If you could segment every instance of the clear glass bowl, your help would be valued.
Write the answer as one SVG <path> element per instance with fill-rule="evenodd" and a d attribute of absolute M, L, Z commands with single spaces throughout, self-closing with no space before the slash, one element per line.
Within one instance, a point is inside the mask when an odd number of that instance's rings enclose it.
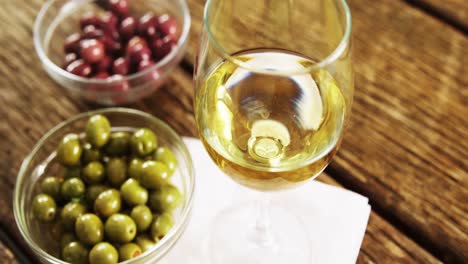
<path fill-rule="evenodd" d="M 34 43 L 36 51 L 46 71 L 52 79 L 64 87 L 74 96 L 103 105 L 118 105 L 131 103 L 149 95 L 161 86 L 167 79 L 169 75 L 182 59 L 187 45 L 191 21 L 189 11 L 185 0 L 133 0 L 129 2 L 130 13 L 136 17 L 140 17 L 146 13 L 151 12 L 157 15 L 167 13 L 172 15 L 176 18 L 181 29 L 180 37 L 176 46 L 166 57 L 153 66 L 141 72 L 126 76 L 118 80 L 94 79 L 84 78 L 70 73 L 61 68 L 65 55 L 63 49 L 64 42 L 67 36 L 79 31 L 79 22 L 81 15 L 89 11 L 96 13 L 102 13 L 101 9 L 96 5 L 94 0 L 49 0 L 44 4 L 37 17 L 34 26 Z M 125 90 L 115 89 L 124 85 L 129 88 Z"/>
<path fill-rule="evenodd" d="M 113 131 L 130 131 L 142 127 L 147 127 L 155 131 L 158 137 L 158 144 L 170 148 L 174 153 L 178 161 L 178 166 L 177 170 L 171 179 L 172 183 L 178 187 L 184 197 L 181 205 L 174 213 L 175 225 L 170 231 L 155 247 L 136 258 L 122 263 L 131 264 L 142 263 L 153 263 L 161 259 L 172 247 L 178 240 L 184 231 L 190 217 L 195 183 L 194 171 L 190 155 L 183 141 L 170 127 L 160 120 L 150 115 L 140 111 L 124 108 L 108 108 L 108 109 L 89 112 L 80 114 L 58 125 L 43 136 L 22 163 L 17 179 L 14 192 L 14 216 L 20 231 L 27 243 L 42 263 L 64 264 L 67 263 L 57 258 L 59 248 L 57 239 L 53 239 L 53 232 L 44 232 L 45 228 L 52 228 L 39 222 L 32 217 L 31 208 L 31 202 L 34 196 L 39 193 L 39 183 L 43 177 L 50 175 L 58 175 L 62 169 L 56 162 L 52 162 L 55 156 L 55 151 L 61 139 L 68 133 L 76 133 L 84 130 L 86 122 L 91 115 L 98 114 L 105 115 L 111 123 Z"/>

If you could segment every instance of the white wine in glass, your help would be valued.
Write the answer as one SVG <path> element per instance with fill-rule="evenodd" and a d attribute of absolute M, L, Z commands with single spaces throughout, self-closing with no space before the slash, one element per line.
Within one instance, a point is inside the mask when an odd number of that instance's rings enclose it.
<path fill-rule="evenodd" d="M 196 115 L 201 134 L 201 138 L 207 150 L 218 166 L 239 183 L 253 188 L 262 190 L 281 189 L 295 185 L 319 174 L 326 166 L 336 151 L 343 126 L 346 107 L 344 96 L 332 76 L 325 70 L 320 69 L 306 74 L 286 76 L 251 72 L 229 61 L 223 61 L 214 68 L 198 91 L 196 98 Z M 306 68 L 315 62 L 296 53 L 275 49 L 256 49 L 240 52 L 234 55 L 236 59 L 242 61 L 247 65 L 261 69 L 284 71 L 292 71 Z"/>
<path fill-rule="evenodd" d="M 238 183 L 251 189 L 263 191 L 262 195 L 267 196 L 267 191 L 287 189 L 301 184 L 319 175 L 331 161 L 340 144 L 352 101 L 353 91 L 353 74 L 351 66 L 351 17 L 345 0 L 208 0 L 205 9 L 204 24 L 195 72 L 196 91 L 195 96 L 195 118 L 202 141 L 212 159 L 224 172 Z M 259 202 L 250 205 L 240 204 L 226 209 L 216 217 L 209 239 L 212 263 L 275 264 L 281 263 L 312 264 L 313 254 L 309 236 L 299 216 L 291 215 L 287 209 L 268 202 Z"/>

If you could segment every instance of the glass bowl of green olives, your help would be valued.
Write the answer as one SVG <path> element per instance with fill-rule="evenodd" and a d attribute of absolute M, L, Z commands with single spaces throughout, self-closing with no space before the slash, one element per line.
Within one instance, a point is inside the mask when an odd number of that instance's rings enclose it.
<path fill-rule="evenodd" d="M 189 220 L 193 201 L 195 178 L 191 157 L 181 138 L 164 122 L 144 112 L 125 108 L 109 108 L 80 114 L 58 125 L 43 136 L 23 162 L 18 175 L 14 192 L 14 216 L 21 233 L 41 263 L 87 263 L 91 264 L 130 263 L 153 263 L 162 259 L 182 235 Z"/>

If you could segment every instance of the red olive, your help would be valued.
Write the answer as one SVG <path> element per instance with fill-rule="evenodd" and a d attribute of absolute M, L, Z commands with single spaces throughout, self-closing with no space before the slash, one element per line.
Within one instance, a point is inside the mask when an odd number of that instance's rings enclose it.
<path fill-rule="evenodd" d="M 143 71 L 155 65 L 155 63 L 153 61 L 149 60 L 145 60 L 141 61 L 138 65 L 138 71 Z"/>
<path fill-rule="evenodd" d="M 64 49 L 65 53 L 78 53 L 79 51 L 79 44 L 81 39 L 81 35 L 79 33 L 75 33 L 73 34 L 68 36 L 65 40 L 64 45 Z"/>
<path fill-rule="evenodd" d="M 99 19 L 99 24 L 100 28 L 104 31 L 104 33 L 109 35 L 113 37 L 114 39 L 118 39 L 119 38 L 119 34 L 117 28 L 118 19 L 113 13 L 109 12 L 105 12 Z"/>
<path fill-rule="evenodd" d="M 93 83 L 89 83 L 91 84 L 87 85 L 87 89 L 95 91 L 103 90 L 106 86 L 106 84 Z M 106 72 L 99 72 L 89 77 L 92 78 L 99 80 L 105 80 L 109 78 L 109 74 Z M 99 99 L 100 99 L 95 92 L 92 93 L 84 95 L 87 100 L 95 101 Z"/>
<path fill-rule="evenodd" d="M 113 62 L 112 72 L 115 74 L 126 76 L 129 72 L 129 65 L 128 60 L 122 57 L 120 57 Z"/>
<path fill-rule="evenodd" d="M 129 86 L 128 82 L 124 79 L 124 76 L 116 74 L 114 74 L 108 78 L 109 81 L 114 82 L 116 82 L 111 85 L 110 90 L 120 92 L 129 90 Z"/>
<path fill-rule="evenodd" d="M 120 35 L 123 39 L 127 39 L 127 40 L 131 38 L 135 35 L 137 27 L 137 21 L 134 17 L 130 16 L 122 20 L 120 24 L 119 31 Z"/>
<path fill-rule="evenodd" d="M 169 36 L 175 43 L 178 39 L 179 35 L 179 27 L 176 19 L 168 14 L 165 14 L 158 17 L 158 28 L 160 32 L 161 32 L 163 36 Z"/>
<path fill-rule="evenodd" d="M 87 77 L 92 73 L 92 69 L 90 65 L 83 60 L 81 59 L 74 61 L 66 67 L 66 71 L 67 71 L 73 74 L 83 77 Z"/>
<path fill-rule="evenodd" d="M 149 40 L 156 38 L 158 36 L 157 25 L 158 24 L 157 19 L 153 14 L 149 13 L 147 13 L 139 19 L 138 27 L 138 31 L 139 35 Z"/>
<path fill-rule="evenodd" d="M 106 84 L 94 83 L 89 83 L 86 88 L 93 91 L 93 92 L 85 94 L 85 99 L 90 101 L 95 102 L 103 98 L 101 97 L 103 96 L 99 96 L 98 91 L 102 91 L 106 86 Z M 106 80 L 109 78 L 109 74 L 106 72 L 99 72 L 90 77 L 97 80 Z"/>
<path fill-rule="evenodd" d="M 98 29 L 96 26 L 92 25 L 87 25 L 83 30 L 83 38 L 88 39 L 98 39 L 102 37 L 103 37 L 104 34 L 102 30 Z"/>
<path fill-rule="evenodd" d="M 95 63 L 101 60 L 105 55 L 105 48 L 102 42 L 95 39 L 85 39 L 80 42 L 80 54 L 83 59 L 89 63 Z"/>
<path fill-rule="evenodd" d="M 112 58 L 108 56 L 104 56 L 100 61 L 93 65 L 94 67 L 94 71 L 97 72 L 108 72 L 111 70 L 112 64 Z"/>
<path fill-rule="evenodd" d="M 142 61 L 145 60 L 150 60 L 151 58 L 151 50 L 145 45 L 139 44 L 135 46 L 134 46 L 128 50 L 127 56 L 132 64 L 137 65 Z"/>
<path fill-rule="evenodd" d="M 162 39 L 158 39 L 152 42 L 151 49 L 152 47 L 153 56 L 156 61 L 160 61 L 161 60 L 169 54 L 175 46 L 176 45 L 174 41 L 168 36 L 167 36 Z"/>
<path fill-rule="evenodd" d="M 107 79 L 108 80 L 113 82 L 106 88 L 111 91 L 116 92 L 116 94 L 112 95 L 111 98 L 112 102 L 116 104 L 121 104 L 128 103 L 129 98 L 128 93 L 130 89 L 129 83 L 125 80 L 123 76 L 119 75 L 113 75 Z"/>
<path fill-rule="evenodd" d="M 96 74 L 93 77 L 93 78 L 98 79 L 107 79 L 109 76 L 110 75 L 106 72 L 100 72 Z"/>
<path fill-rule="evenodd" d="M 126 53 L 129 53 L 131 49 L 138 45 L 148 46 L 146 41 L 142 38 L 138 36 L 135 36 L 128 41 L 126 49 Z"/>
<path fill-rule="evenodd" d="M 74 61 L 78 59 L 78 55 L 75 53 L 67 53 L 64 60 L 63 67 L 65 70 L 66 68 L 66 67 Z"/>
<path fill-rule="evenodd" d="M 80 19 L 80 28 L 83 29 L 87 26 L 91 25 L 96 26 L 100 25 L 99 24 L 99 19 L 95 14 L 91 12 L 86 12 Z"/>
<path fill-rule="evenodd" d="M 114 39 L 110 36 L 106 35 L 104 35 L 102 39 L 103 45 L 104 43 L 105 49 L 107 54 L 113 57 L 117 57 L 121 55 L 122 51 L 122 44 L 118 41 Z"/>
<path fill-rule="evenodd" d="M 126 91 L 130 89 L 128 81 L 123 77 L 131 73 L 144 71 L 149 69 L 169 54 L 177 44 L 181 29 L 176 18 L 168 14 L 157 16 L 151 13 L 147 13 L 138 19 L 129 15 L 129 0 L 94 0 L 96 4 L 102 7 L 106 12 L 99 16 L 95 13 L 88 12 L 81 16 L 79 21 L 82 33 L 76 33 L 67 37 L 64 43 L 65 56 L 63 67 L 69 72 L 80 76 L 101 79 L 108 79 L 112 84 L 108 86 L 111 91 Z M 147 74 L 151 80 L 161 79 L 159 72 L 156 68 Z M 119 101 L 124 100 L 121 93 Z"/>
<path fill-rule="evenodd" d="M 160 73 L 158 69 L 153 69 L 155 70 L 151 70 L 149 73 L 145 74 L 144 78 L 148 81 L 155 81 L 160 79 Z M 146 70 L 156 65 L 156 63 L 152 61 L 147 60 L 145 61 L 141 61 L 138 66 L 138 71 L 141 72 Z"/>
<path fill-rule="evenodd" d="M 116 15 L 120 17 L 125 17 L 128 13 L 129 6 L 127 0 L 109 0 L 108 3 L 108 8 Z"/>

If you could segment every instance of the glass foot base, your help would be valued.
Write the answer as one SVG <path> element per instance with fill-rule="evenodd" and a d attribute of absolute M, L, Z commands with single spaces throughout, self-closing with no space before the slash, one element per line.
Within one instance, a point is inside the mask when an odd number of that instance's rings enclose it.
<path fill-rule="evenodd" d="M 211 264 L 309 264 L 313 263 L 311 256 L 313 250 L 307 233 L 303 223 L 284 208 L 268 205 L 268 209 L 262 209 L 257 206 L 248 204 L 243 204 L 228 208 L 220 212 L 211 224 L 211 228 L 208 240 L 208 257 L 211 261 Z M 262 210 L 267 210 L 266 215 L 260 216 Z M 265 220 L 259 223 L 259 219 Z"/>

